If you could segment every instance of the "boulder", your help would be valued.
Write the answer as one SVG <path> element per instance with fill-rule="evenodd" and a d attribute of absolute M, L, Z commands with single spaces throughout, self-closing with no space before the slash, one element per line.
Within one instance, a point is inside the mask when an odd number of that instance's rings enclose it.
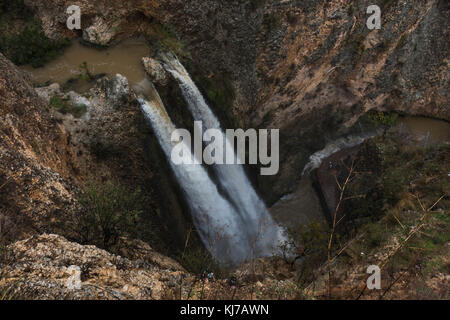
<path fill-rule="evenodd" d="M 115 37 L 117 28 L 121 21 L 117 21 L 112 24 L 105 21 L 101 17 L 96 17 L 92 25 L 87 28 L 83 31 L 83 40 L 94 45 L 105 46 L 109 45 L 114 38 Z"/>
<path fill-rule="evenodd" d="M 168 287 L 180 282 L 180 278 L 186 275 L 183 270 L 174 270 L 164 269 L 155 264 L 148 263 L 141 260 L 131 260 L 115 255 L 91 245 L 81 245 L 67 240 L 61 236 L 53 234 L 44 234 L 19 241 L 8 246 L 8 261 L 0 268 L 5 276 L 0 279 L 0 288 L 15 288 L 10 294 L 15 298 L 50 299 L 162 299 L 168 291 Z M 175 268 L 176 264 L 170 260 L 168 264 Z"/>
<path fill-rule="evenodd" d="M 164 68 L 159 61 L 149 57 L 143 57 L 142 59 L 142 63 L 147 74 L 152 82 L 157 85 L 165 86 L 168 84 L 169 78 L 167 73 Z"/>
<path fill-rule="evenodd" d="M 35 90 L 39 97 L 40 97 L 46 101 L 48 103 L 49 103 L 52 96 L 56 95 L 61 94 L 61 91 L 60 86 L 58 83 L 54 83 L 50 85 L 49 86 L 36 88 Z"/>
<path fill-rule="evenodd" d="M 115 74 L 117 75 L 111 79 L 105 77 L 99 80 L 98 81 L 97 85 L 105 99 L 105 103 L 114 108 L 117 108 L 125 104 L 130 101 L 131 92 L 127 78 L 119 74 Z"/>

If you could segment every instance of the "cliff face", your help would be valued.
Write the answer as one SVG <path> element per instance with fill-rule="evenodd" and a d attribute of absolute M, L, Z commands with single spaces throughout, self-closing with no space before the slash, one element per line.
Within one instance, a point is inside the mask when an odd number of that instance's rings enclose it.
<path fill-rule="evenodd" d="M 441 37 L 449 32 L 449 8 L 445 1 L 391 1 L 382 6 L 382 30 L 369 31 L 365 25 L 367 17 L 365 10 L 371 1 L 302 1 L 303 5 L 273 8 L 270 14 L 280 18 L 279 26 L 269 32 L 267 40 L 261 44 L 257 62 L 257 70 L 261 73 L 258 102 L 249 116 L 254 125 L 281 128 L 281 147 L 282 153 L 280 177 L 267 179 L 275 184 L 261 184 L 267 186 L 266 194 L 271 190 L 276 194 L 282 194 L 289 190 L 305 164 L 305 157 L 324 145 L 326 140 L 343 134 L 368 110 L 396 111 L 407 114 L 430 116 L 450 120 L 450 109 L 448 91 L 448 69 L 449 46 Z"/>
<path fill-rule="evenodd" d="M 170 169 L 164 167 L 165 158 L 141 113 L 133 91 L 129 88 L 127 80 L 119 75 L 111 79 L 102 78 L 97 81 L 87 98 L 74 92 L 63 93 L 57 84 L 35 89 L 21 71 L 0 54 L 0 112 L 1 116 L 0 171 L 0 239 L 2 244 L 43 232 L 52 232 L 64 235 L 72 239 L 78 239 L 74 218 L 81 209 L 77 201 L 87 184 L 113 181 L 133 190 L 140 189 L 144 195 L 141 205 L 145 210 L 139 227 L 143 230 L 142 238 L 155 243 L 156 248 L 165 251 L 183 246 L 190 219 L 189 214 L 182 207 L 182 200 L 170 178 Z M 78 103 L 82 102 L 87 110 L 81 118 L 57 112 L 53 100 L 56 96 L 60 102 L 68 100 L 76 109 Z"/>
<path fill-rule="evenodd" d="M 58 122 L 49 108 L 37 95 L 33 88 L 18 69 L 0 53 L 0 180 L 0 222 L 3 231 L 2 236 L 10 240 L 23 237 L 28 234 L 48 230 L 48 226 L 56 219 L 60 219 L 73 213 L 75 206 L 72 193 L 76 190 L 69 178 L 73 172 L 74 165 L 72 161 L 73 151 L 67 143 L 68 134 L 64 127 Z"/>
<path fill-rule="evenodd" d="M 122 255 L 117 256 L 93 246 L 84 246 L 71 242 L 61 236 L 41 234 L 54 232 L 80 242 L 76 218 L 83 210 L 78 201 L 82 191 L 89 182 L 119 181 L 123 185 L 141 189 L 146 196 L 142 201 L 145 209 L 139 227 L 145 229 L 140 238 L 153 243 L 155 248 L 162 250 L 175 249 L 183 243 L 189 220 L 182 208 L 167 173 L 161 165 L 164 155 L 158 155 L 158 147 L 141 113 L 126 79 L 118 75 L 112 79 L 104 78 L 99 79 L 87 98 L 73 92 L 64 94 L 57 85 L 35 89 L 21 71 L 0 53 L 0 289 L 2 293 L 10 292 L 13 298 L 48 299 L 117 299 L 162 299 L 180 279 L 188 275 L 182 267 L 171 259 L 156 252 L 144 242 L 122 238 L 110 250 Z M 56 112 L 50 97 L 60 96 L 65 102 L 66 96 L 70 100 L 84 101 L 88 111 L 80 118 Z M 67 281 L 76 273 L 84 284 L 80 289 L 73 289 Z M 27 240 L 14 242 L 31 237 Z"/>

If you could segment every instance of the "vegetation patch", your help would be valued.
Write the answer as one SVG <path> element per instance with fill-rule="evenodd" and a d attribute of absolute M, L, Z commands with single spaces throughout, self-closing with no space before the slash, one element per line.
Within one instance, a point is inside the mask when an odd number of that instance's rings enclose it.
<path fill-rule="evenodd" d="M 267 32 L 268 31 L 272 31 L 280 27 L 281 25 L 281 18 L 279 14 L 275 12 L 270 12 L 272 13 L 265 14 L 263 18 L 263 25 Z"/>
<path fill-rule="evenodd" d="M 347 250 L 351 258 L 348 263 L 355 264 L 361 261 L 366 264 L 373 263 L 374 257 L 382 257 L 379 263 L 393 284 L 401 277 L 410 278 L 406 282 L 417 295 L 422 296 L 411 279 L 419 275 L 421 279 L 429 279 L 438 273 L 448 273 L 450 258 L 448 248 L 450 237 L 450 198 L 448 172 L 450 172 L 450 147 L 448 143 L 427 148 L 403 142 L 402 138 L 390 132 L 387 136 L 375 138 L 373 142 L 378 151 L 380 162 L 380 170 L 362 174 L 373 177 L 372 184 L 378 186 L 377 191 L 361 189 L 356 180 L 352 183 L 347 197 L 351 195 L 363 195 L 346 202 L 343 207 L 343 211 L 351 216 L 354 221 L 358 221 L 359 225 L 354 237 L 360 239 L 350 244 Z M 443 291 L 436 298 L 448 298 L 448 292 Z M 369 223 L 364 223 L 360 215 L 371 217 Z M 379 193 L 378 197 L 374 198 L 371 193 Z"/>
<path fill-rule="evenodd" d="M 238 127 L 238 121 L 233 118 L 232 113 L 232 109 L 233 105 L 236 95 L 231 79 L 227 75 L 221 74 L 216 74 L 210 77 L 202 77 L 199 82 L 199 85 L 205 93 L 206 97 L 211 104 L 215 107 L 214 110 L 220 119 L 224 120 L 226 125 L 230 125 L 233 127 Z"/>
<path fill-rule="evenodd" d="M 72 114 L 75 118 L 79 118 L 83 116 L 86 112 L 87 108 L 85 105 L 74 105 L 71 103 L 69 98 L 61 98 L 61 97 L 57 95 L 53 95 L 50 100 L 50 105 L 54 108 L 59 112 L 63 114 Z"/>
<path fill-rule="evenodd" d="M 95 78 L 94 77 L 89 70 L 86 60 L 81 65 L 80 63 L 79 70 L 80 72 L 78 76 L 78 79 L 83 80 L 90 82 L 91 81 Z"/>
<path fill-rule="evenodd" d="M 151 21 L 151 27 L 152 31 L 149 35 L 149 40 L 154 43 L 159 44 L 158 45 L 169 49 L 179 56 L 188 57 L 189 55 L 182 41 L 178 36 L 174 27 L 168 24 L 165 24 L 157 20 Z"/>
<path fill-rule="evenodd" d="M 142 204 L 143 198 L 140 189 L 131 190 L 118 182 L 114 181 L 109 181 L 102 184 L 97 184 L 90 182 L 78 200 L 81 205 L 82 209 L 75 218 L 74 224 L 74 228 L 79 240 L 83 244 L 93 244 L 103 248 L 108 249 L 117 244 L 120 237 L 125 236 L 132 238 L 137 238 L 139 234 L 139 228 L 141 216 L 143 212 Z"/>
<path fill-rule="evenodd" d="M 397 122 L 399 116 L 397 113 L 393 112 L 378 112 L 374 111 L 376 112 L 369 112 L 367 116 L 370 122 L 375 125 L 378 126 L 383 126 L 390 127 L 394 126 Z"/>
<path fill-rule="evenodd" d="M 364 53 L 365 49 L 364 42 L 364 37 L 361 35 L 359 34 L 351 36 L 349 39 L 346 40 L 346 44 L 351 50 L 355 55 L 360 56 Z"/>
<path fill-rule="evenodd" d="M 337 198 L 340 205 L 336 214 L 336 223 L 307 225 L 289 229 L 289 248 L 295 250 L 298 272 L 297 282 L 300 288 L 311 287 L 325 278 L 324 287 L 318 297 L 337 298 L 348 298 L 354 294 L 349 291 L 352 287 L 358 286 L 355 279 L 344 274 L 355 274 L 373 264 L 377 265 L 382 269 L 384 282 L 382 291 L 366 293 L 378 297 L 408 293 L 408 297 L 434 297 L 440 299 L 448 299 L 449 293 L 447 288 L 429 288 L 427 280 L 435 279 L 438 274 L 449 274 L 450 258 L 448 247 L 450 243 L 450 181 L 448 177 L 450 170 L 450 144 L 446 143 L 429 147 L 418 146 L 393 128 L 387 131 L 385 135 L 373 138 L 364 143 L 356 155 L 347 159 L 343 164 L 345 173 L 336 175 L 337 191 Z M 381 123 L 392 124 L 391 117 L 383 115 Z M 289 256 L 286 261 L 296 263 Z M 365 286 L 365 279 L 360 283 Z"/>
<path fill-rule="evenodd" d="M 24 4 L 23 0 L 0 0 L 0 11 L 2 14 L 0 17 L 0 51 L 9 59 L 14 63 L 18 65 L 30 64 L 34 67 L 40 67 L 60 53 L 70 43 L 68 39 L 57 40 L 53 40 L 46 37 L 42 28 L 40 21 L 34 17 L 34 12 Z"/>

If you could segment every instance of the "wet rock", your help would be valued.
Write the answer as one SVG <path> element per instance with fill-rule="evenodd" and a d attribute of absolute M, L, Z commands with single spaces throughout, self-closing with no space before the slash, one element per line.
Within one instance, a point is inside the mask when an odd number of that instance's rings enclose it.
<path fill-rule="evenodd" d="M 117 108 L 125 104 L 129 101 L 131 97 L 131 93 L 129 85 L 127 78 L 119 74 L 115 74 L 117 75 L 112 79 L 104 78 L 100 79 L 98 83 L 98 87 L 103 91 L 106 102 L 108 104 L 114 108 Z"/>
<path fill-rule="evenodd" d="M 167 73 L 159 61 L 149 57 L 143 57 L 142 59 L 142 63 L 147 74 L 152 82 L 157 85 L 166 86 L 168 82 L 169 78 Z"/>
<path fill-rule="evenodd" d="M 71 103 L 76 106 L 80 106 L 91 107 L 92 105 L 90 101 L 85 97 L 76 92 L 72 91 L 71 91 L 66 94 L 67 99 L 68 98 L 69 98 Z"/>
<path fill-rule="evenodd" d="M 60 85 L 58 83 L 54 83 L 50 85 L 49 86 L 36 88 L 35 90 L 39 97 L 43 98 L 47 103 L 49 103 L 52 96 L 56 95 L 61 93 Z"/>

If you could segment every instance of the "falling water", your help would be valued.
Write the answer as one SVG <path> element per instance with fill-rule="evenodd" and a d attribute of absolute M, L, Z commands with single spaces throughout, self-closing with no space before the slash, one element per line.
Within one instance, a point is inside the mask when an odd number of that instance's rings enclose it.
<path fill-rule="evenodd" d="M 239 232 L 243 232 L 247 234 L 248 238 L 254 240 L 257 255 L 267 255 L 271 254 L 273 249 L 279 242 L 283 241 L 282 229 L 275 223 L 266 208 L 264 203 L 260 198 L 255 191 L 246 175 L 242 165 L 216 165 L 213 167 L 217 177 L 218 182 L 238 212 L 241 229 Z M 166 53 L 161 55 L 161 59 L 165 68 L 178 82 L 184 98 L 187 102 L 188 108 L 196 121 L 202 121 L 204 129 L 218 129 L 222 132 L 225 150 L 233 150 L 230 143 L 226 138 L 219 121 L 207 104 L 199 90 L 185 69 L 175 56 Z M 236 154 L 233 155 L 236 163 Z"/>
<path fill-rule="evenodd" d="M 323 160 L 327 158 L 337 152 L 343 149 L 350 148 L 354 147 L 361 144 L 366 140 L 376 135 L 376 132 L 372 132 L 359 135 L 352 135 L 338 139 L 334 141 L 327 144 L 324 149 L 318 151 L 311 155 L 308 162 L 305 166 L 302 172 L 302 175 L 306 174 L 310 172 L 315 169 L 319 168 Z"/>
<path fill-rule="evenodd" d="M 170 160 L 171 152 L 174 145 L 170 138 L 175 127 L 170 119 L 156 90 L 152 87 L 151 94 L 147 100 L 139 98 L 143 113 L 151 124 L 162 148 L 168 158 L 176 178 L 184 192 L 192 213 L 194 222 L 205 245 L 219 262 L 237 265 L 256 256 L 262 256 L 272 254 L 270 250 L 274 243 L 269 246 L 266 237 L 258 237 L 252 232 L 247 230 L 248 226 L 242 223 L 242 219 L 240 215 L 228 201 L 220 193 L 203 166 L 198 164 L 188 165 L 175 165 Z"/>

